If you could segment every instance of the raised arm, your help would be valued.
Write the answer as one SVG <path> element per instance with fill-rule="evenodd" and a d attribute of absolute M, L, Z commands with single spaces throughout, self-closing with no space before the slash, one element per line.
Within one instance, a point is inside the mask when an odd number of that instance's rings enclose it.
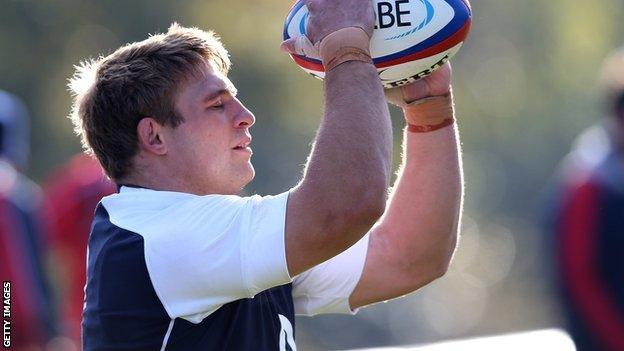
<path fill-rule="evenodd" d="M 400 105 L 423 98 L 447 95 L 447 98 L 437 98 L 415 107 L 406 106 L 403 110 L 409 123 L 418 125 L 404 130 L 403 160 L 384 215 L 372 231 L 363 274 L 349 300 L 351 308 L 355 308 L 404 295 L 417 289 L 445 273 L 456 245 L 462 198 L 462 175 L 459 151 L 459 138 L 452 117 L 450 106 L 450 84 L 451 68 L 447 65 L 424 80 L 418 81 L 408 86 L 389 92 L 389 101 Z M 422 122 L 428 113 L 432 123 Z"/>
<path fill-rule="evenodd" d="M 325 102 L 324 115 L 301 182 L 290 191 L 286 216 L 286 254 L 289 272 L 294 276 L 340 253 L 357 241 L 366 233 L 384 211 L 388 183 L 391 170 L 391 154 L 392 136 L 389 114 L 382 87 L 376 69 L 372 64 L 361 61 L 347 61 L 328 71 L 324 80 Z M 307 3 L 310 13 L 307 31 L 310 42 L 315 43 L 341 28 L 360 27 L 370 36 L 373 27 L 374 15 L 370 0 L 314 0 Z"/>

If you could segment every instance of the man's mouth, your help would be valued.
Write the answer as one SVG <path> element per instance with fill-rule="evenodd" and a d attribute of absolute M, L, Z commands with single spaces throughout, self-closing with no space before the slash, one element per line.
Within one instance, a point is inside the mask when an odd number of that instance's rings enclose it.
<path fill-rule="evenodd" d="M 251 151 L 251 148 L 250 150 L 249 146 L 251 142 L 251 137 L 246 137 L 240 141 L 239 142 L 235 147 L 232 148 L 235 150 L 247 150 Z"/>

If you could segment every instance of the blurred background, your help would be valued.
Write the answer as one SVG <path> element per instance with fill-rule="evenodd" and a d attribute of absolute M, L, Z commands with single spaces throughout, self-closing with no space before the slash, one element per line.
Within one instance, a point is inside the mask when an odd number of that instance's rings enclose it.
<path fill-rule="evenodd" d="M 411 296 L 364 309 L 354 317 L 330 316 L 297 319 L 297 342 L 302 351 L 422 343 L 466 337 L 563 326 L 563 318 L 552 287 L 553 274 L 550 238 L 542 228 L 553 174 L 577 134 L 604 115 L 596 78 L 606 53 L 624 43 L 624 2 L 613 0 L 580 1 L 552 0 L 527 0 L 521 1 L 473 0 L 473 30 L 459 54 L 452 60 L 454 71 L 454 90 L 462 139 L 466 189 L 462 234 L 458 251 L 447 275 Z M 61 0 L 0 0 L 0 87 L 22 98 L 31 115 L 31 154 L 25 173 L 38 184 L 44 184 L 54 170 L 81 150 L 67 117 L 71 101 L 66 85 L 75 64 L 86 58 L 107 54 L 126 42 L 140 41 L 150 33 L 165 31 L 172 21 L 218 32 L 234 61 L 230 77 L 239 89 L 239 97 L 255 114 L 253 161 L 258 174 L 246 193 L 267 194 L 282 192 L 297 183 L 321 114 L 321 83 L 307 75 L 278 50 L 283 20 L 291 3 L 285 0 L 203 0 L 167 1 L 163 0 L 105 1 Z M 395 129 L 395 167 L 399 160 L 402 120 L 398 110 L 392 110 Z M 45 258 L 47 271 L 53 276 L 54 291 L 63 291 L 54 259 Z"/>

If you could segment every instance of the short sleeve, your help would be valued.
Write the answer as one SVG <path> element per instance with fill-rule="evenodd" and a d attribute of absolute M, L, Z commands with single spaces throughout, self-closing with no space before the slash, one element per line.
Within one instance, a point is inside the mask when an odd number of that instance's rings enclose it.
<path fill-rule="evenodd" d="M 293 296 L 295 313 L 301 315 L 310 315 L 336 313 L 345 314 L 354 314 L 358 311 L 352 311 L 349 305 L 349 298 L 360 279 L 364 268 L 368 248 L 369 234 L 368 234 L 347 250 L 327 261 L 295 277 L 293 281 Z"/>
<path fill-rule="evenodd" d="M 243 268 L 242 273 L 248 289 L 250 296 L 274 286 L 289 283 L 291 279 L 287 268 L 285 244 L 285 229 L 287 193 L 277 196 L 262 197 L 258 196 L 252 197 L 250 201 L 251 221 L 249 228 L 245 232 L 241 246 Z"/>
<path fill-rule="evenodd" d="M 154 192 L 140 196 L 145 206 L 137 206 L 136 199 L 128 211 L 110 211 L 111 207 L 124 207 L 124 198 L 104 203 L 114 224 L 143 236 L 146 267 L 156 293 L 171 318 L 181 317 L 196 324 L 225 304 L 239 299 L 252 297 L 261 291 L 291 282 L 286 263 L 284 234 L 286 205 L 288 193 L 266 197 L 254 196 L 245 198 L 219 195 L 199 196 L 171 194 L 169 198 L 151 198 Z M 158 200 L 163 201 L 161 205 L 150 204 Z"/>

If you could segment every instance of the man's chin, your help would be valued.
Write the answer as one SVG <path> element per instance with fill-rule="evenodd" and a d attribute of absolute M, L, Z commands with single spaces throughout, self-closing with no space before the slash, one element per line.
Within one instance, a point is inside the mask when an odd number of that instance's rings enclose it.
<path fill-rule="evenodd" d="M 247 186 L 255 177 L 255 171 L 252 167 L 249 175 L 243 186 L 243 188 Z"/>
<path fill-rule="evenodd" d="M 255 170 L 251 162 L 249 162 L 248 167 L 248 171 L 249 177 L 247 183 L 245 185 L 250 182 L 255 178 Z"/>
<path fill-rule="evenodd" d="M 243 190 L 255 177 L 255 170 L 253 166 L 249 163 L 241 184 L 239 192 Z"/>

